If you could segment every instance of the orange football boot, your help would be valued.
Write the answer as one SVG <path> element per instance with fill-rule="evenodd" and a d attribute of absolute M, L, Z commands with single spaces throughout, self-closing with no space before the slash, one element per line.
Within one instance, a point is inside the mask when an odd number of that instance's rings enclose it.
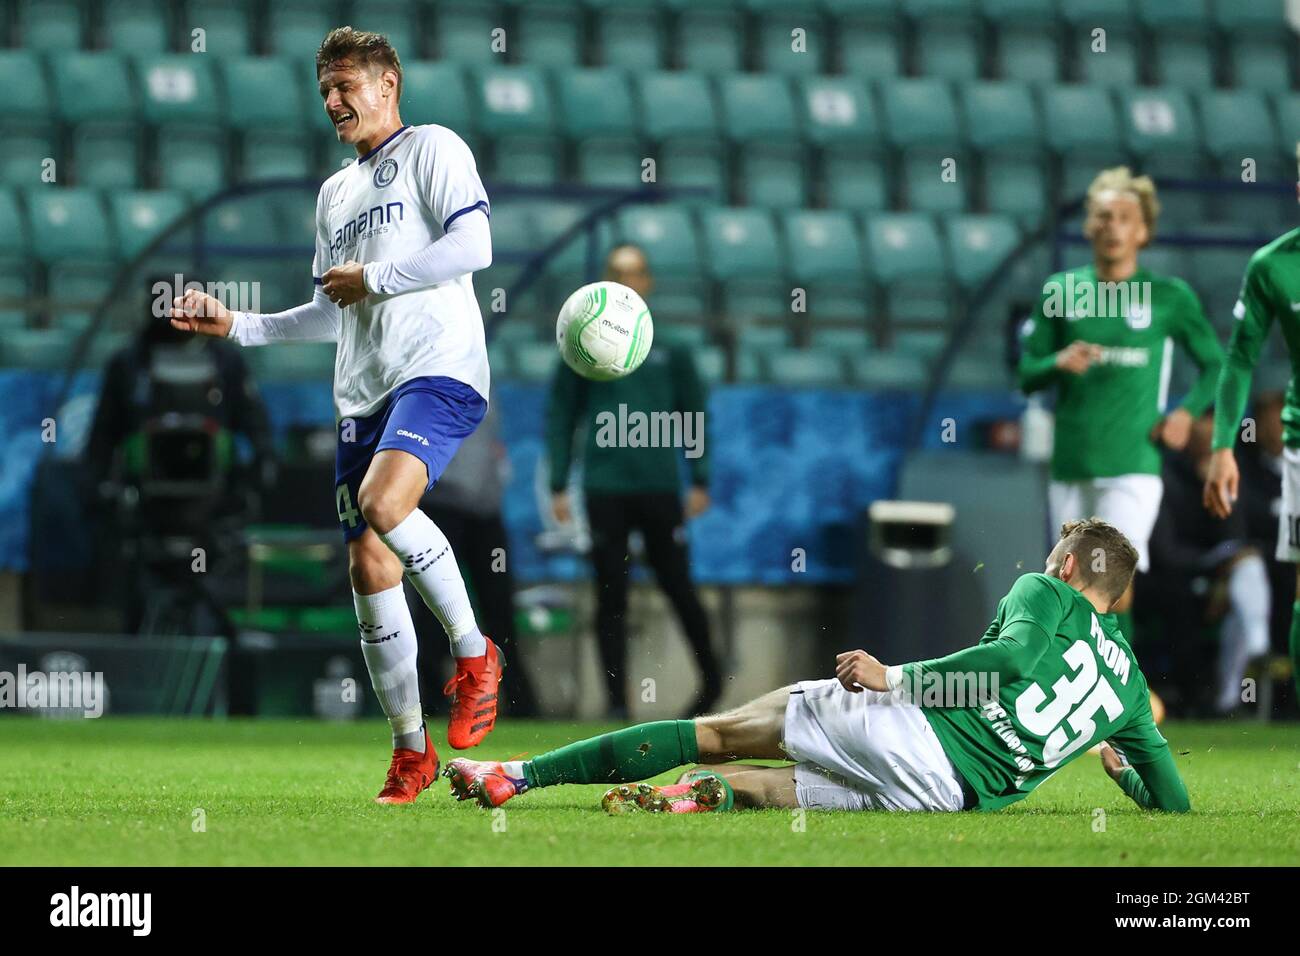
<path fill-rule="evenodd" d="M 460 801 L 474 799 L 482 806 L 490 808 L 499 806 L 514 796 L 528 789 L 526 782 L 520 778 L 515 778 L 507 774 L 502 763 L 476 761 L 465 758 L 456 758 L 450 762 L 443 775 L 449 779 L 451 792 Z"/>
<path fill-rule="evenodd" d="M 451 714 L 447 732 L 449 744 L 455 749 L 467 749 L 480 744 L 494 726 L 497 714 L 498 690 L 505 665 L 504 657 L 492 641 L 487 638 L 485 655 L 471 658 L 456 658 L 456 672 L 444 688 L 444 695 L 451 697 Z"/>
<path fill-rule="evenodd" d="M 404 804 L 414 802 L 420 793 L 431 785 L 439 774 L 439 759 L 425 727 L 426 749 L 424 753 L 405 748 L 395 748 L 385 784 L 375 799 L 376 804 Z"/>

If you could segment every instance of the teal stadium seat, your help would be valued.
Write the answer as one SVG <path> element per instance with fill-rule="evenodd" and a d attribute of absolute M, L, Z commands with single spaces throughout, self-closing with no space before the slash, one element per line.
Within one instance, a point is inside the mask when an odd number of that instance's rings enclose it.
<path fill-rule="evenodd" d="M 471 138 L 476 128 L 472 99 L 463 69 L 455 63 L 426 61 L 403 62 L 402 116 L 405 121 L 415 125 L 436 124 L 448 127 L 464 138 Z"/>
<path fill-rule="evenodd" d="M 995 215 L 963 215 L 949 218 L 945 223 L 953 278 L 966 290 L 973 289 L 986 280 L 1016 247 L 1020 239 L 1019 231 L 1011 218 Z"/>
<path fill-rule="evenodd" d="M 976 14 L 975 0 L 903 0 L 902 8 L 916 23 L 915 52 L 920 74 L 965 83 L 983 75 L 980 21 Z"/>
<path fill-rule="evenodd" d="M 1213 171 L 1204 151 L 1191 101 L 1184 91 L 1170 88 L 1145 88 L 1133 90 L 1122 96 L 1122 111 L 1127 145 L 1136 158 L 1138 167 L 1158 180 L 1165 177 L 1192 178 L 1211 175 Z M 1179 190 L 1161 195 L 1162 219 L 1177 225 L 1194 225 L 1208 217 L 1208 197 L 1199 193 Z"/>
<path fill-rule="evenodd" d="M 206 52 L 215 56 L 242 56 L 252 53 L 253 22 L 248 3 L 242 0 L 191 0 L 185 7 L 186 13 L 181 19 L 180 37 L 183 49 L 190 50 L 193 42 L 191 31 L 197 28 L 203 28 Z"/>
<path fill-rule="evenodd" d="M 223 122 L 223 103 L 217 85 L 212 63 L 216 58 L 186 54 L 174 54 L 160 57 L 140 56 L 133 59 L 142 114 L 146 122 L 162 126 L 217 126 Z"/>
<path fill-rule="evenodd" d="M 336 351 L 336 346 L 333 342 L 319 343 L 279 343 L 273 348 L 250 349 L 245 354 L 255 379 L 261 381 L 331 381 L 333 376 Z"/>
<path fill-rule="evenodd" d="M 330 5 L 309 0 L 277 0 L 266 7 L 269 51 L 277 55 L 293 58 L 312 58 L 328 31 L 340 23 Z"/>
<path fill-rule="evenodd" d="M 757 53 L 758 66 L 761 71 L 788 75 L 806 76 L 824 72 L 829 61 L 828 48 L 829 31 L 815 9 L 808 5 L 803 8 L 777 2 L 769 5 L 773 8 L 756 11 L 758 24 Z"/>
<path fill-rule="evenodd" d="M 569 68 L 583 64 L 582 18 L 578 12 L 553 4 L 530 4 L 519 8 L 515 52 L 520 61 L 538 65 Z"/>
<path fill-rule="evenodd" d="M 554 342 L 526 344 L 516 347 L 513 351 L 513 363 L 515 374 L 524 382 L 540 383 L 549 381 L 555 373 L 570 374 L 560 369 L 560 360 Z"/>
<path fill-rule="evenodd" d="M 408 59 L 413 61 L 423 58 L 426 52 L 423 40 L 427 31 L 418 28 L 413 16 L 413 8 L 418 9 L 415 4 L 397 2 L 393 0 L 354 0 L 350 22 L 358 29 L 379 33 L 387 37 L 404 66 Z"/>
<path fill-rule="evenodd" d="M 641 159 L 647 155 L 637 134 L 631 86 L 624 71 L 608 68 L 559 71 L 556 77 L 557 100 L 565 132 L 574 149 L 579 180 L 590 185 L 636 187 L 641 183 Z"/>
<path fill-rule="evenodd" d="M 803 350 L 785 350 L 772 353 L 766 356 L 768 378 L 774 385 L 797 388 L 831 388 L 843 386 L 846 382 L 846 366 L 844 356 L 839 352 L 815 348 Z"/>
<path fill-rule="evenodd" d="M 107 0 L 104 6 L 104 26 L 108 47 L 136 53 L 160 53 L 172 50 L 169 10 L 160 0 Z"/>
<path fill-rule="evenodd" d="M 135 97 L 125 58 L 117 52 L 93 52 L 74 51 L 61 54 L 50 54 L 49 60 L 55 98 L 60 117 L 70 124 L 85 121 L 106 122 L 130 122 L 137 118 Z"/>
<path fill-rule="evenodd" d="M 632 242 L 643 248 L 651 269 L 659 279 L 668 277 L 697 279 L 700 275 L 703 259 L 701 247 L 694 221 L 685 206 L 673 204 L 637 205 L 626 207 L 617 214 L 616 227 L 620 240 Z"/>
<path fill-rule="evenodd" d="M 1257 183 L 1284 181 L 1295 173 L 1294 155 L 1286 157 L 1264 94 L 1247 89 L 1205 91 L 1198 99 L 1205 145 L 1216 166 L 1217 174 L 1226 179 L 1241 181 L 1243 159 L 1254 159 Z M 1276 221 L 1281 205 L 1276 195 L 1252 196 L 1250 189 L 1215 198 L 1219 213 L 1215 218 L 1229 218 L 1243 223 Z"/>
<path fill-rule="evenodd" d="M 689 7 L 679 13 L 677 38 L 673 45 L 680 56 L 680 68 L 707 73 L 734 73 L 743 69 L 743 19 L 739 12 L 725 9 Z"/>
<path fill-rule="evenodd" d="M 595 20 L 594 56 L 597 63 L 636 72 L 661 69 L 665 64 L 666 30 L 659 11 L 648 5 L 638 6 L 618 6 L 600 10 Z"/>
<path fill-rule="evenodd" d="M 61 188 L 46 186 L 26 190 L 25 200 L 32 229 L 32 251 L 37 258 L 48 264 L 72 259 L 109 261 L 116 257 L 117 243 L 98 192 L 83 188 Z"/>
<path fill-rule="evenodd" d="M 948 324 L 951 306 L 947 259 L 940 236 L 931 217 L 917 213 L 872 215 L 866 222 L 867 251 L 872 273 L 885 291 L 886 308 L 892 327 Z"/>
<path fill-rule="evenodd" d="M 139 128 L 130 124 L 83 123 L 73 131 L 73 157 L 77 184 L 104 189 L 133 189 L 140 184 Z"/>
<path fill-rule="evenodd" d="M 843 355 L 864 354 L 872 348 L 871 336 L 865 327 L 826 326 L 811 329 L 810 344 L 813 348 L 831 350 Z"/>
<path fill-rule="evenodd" d="M 1072 0 L 1060 6 L 1074 58 L 1075 76 L 1079 82 L 1116 87 L 1132 87 L 1141 80 L 1139 65 L 1140 36 L 1131 0 Z M 1093 52 L 1094 29 L 1105 29 L 1105 52 Z"/>
<path fill-rule="evenodd" d="M 888 137 L 901 150 L 900 163 L 903 193 L 908 208 L 931 212 L 955 212 L 967 210 L 969 203 L 969 184 L 975 170 L 969 165 L 954 99 L 947 82 L 932 78 L 914 78 L 883 83 L 882 94 Z M 944 162 L 949 159 L 956 160 L 956 180 L 948 181 L 944 175 Z"/>
<path fill-rule="evenodd" d="M 24 0 L 18 9 L 17 38 L 22 47 L 28 50 L 60 52 L 81 48 L 85 26 L 83 14 L 83 4 L 69 0 Z"/>
<path fill-rule="evenodd" d="M 35 54 L 25 50 L 0 50 L 0 86 L 8 92 L 8 101 L 4 116 L 0 121 L 0 134 L 4 140 L 4 149 L 0 151 L 0 181 L 21 185 L 29 185 L 41 175 L 43 160 L 57 158 L 57 131 L 54 121 L 54 99 L 40 60 Z"/>
<path fill-rule="evenodd" d="M 1042 221 L 1046 211 L 1047 180 L 1045 174 L 1047 160 L 1039 111 L 1027 85 L 1013 81 L 985 81 L 961 86 L 962 112 L 970 143 L 982 156 L 984 196 L 989 211 L 1011 215 L 1022 224 L 1032 225 Z"/>
<path fill-rule="evenodd" d="M 872 352 L 850 356 L 849 361 L 851 380 L 856 387 L 872 391 L 920 391 L 926 386 L 928 372 L 925 363 L 914 356 L 892 352 Z"/>
<path fill-rule="evenodd" d="M 499 9 L 492 3 L 448 3 L 434 5 L 428 11 L 435 23 L 439 58 L 472 64 L 484 65 L 500 61 L 501 55 L 493 51 L 493 31 L 502 28 L 503 21 Z"/>
<path fill-rule="evenodd" d="M 869 312 L 869 292 L 865 279 L 865 268 L 858 231 L 850 215 L 841 210 L 799 210 L 784 214 L 782 225 L 791 277 L 806 293 L 805 315 L 815 337 L 818 326 L 854 324 L 865 337 L 865 320 Z"/>
<path fill-rule="evenodd" d="M 834 19 L 834 31 L 838 44 L 838 63 L 844 73 L 869 78 L 891 78 L 903 75 L 903 46 L 900 31 L 901 17 L 896 0 L 826 0 L 824 5 Z"/>
<path fill-rule="evenodd" d="M 56 325 L 80 331 L 89 325 L 96 309 L 110 293 L 119 272 L 113 265 L 97 260 L 69 260 L 55 263 L 49 269 L 48 288 Z"/>
<path fill-rule="evenodd" d="M 0 258 L 0 342 L 10 334 L 26 327 L 29 321 L 26 303 L 30 300 L 34 290 L 29 268 L 22 261 Z"/>
<path fill-rule="evenodd" d="M 716 208 L 702 212 L 703 233 L 707 247 L 709 273 L 716 279 L 724 281 L 766 276 L 779 276 L 784 274 L 781 248 L 775 225 L 770 214 L 763 210 L 752 208 Z"/>
<path fill-rule="evenodd" d="M 1278 131 L 1285 174 L 1281 179 L 1289 180 L 1295 168 L 1295 144 L 1300 141 L 1300 94 L 1292 93 L 1274 93 L 1271 97 L 1278 123 Z"/>
<path fill-rule="evenodd" d="M 1109 90 L 1098 86 L 1056 85 L 1042 89 L 1042 99 L 1047 145 L 1061 160 L 1064 195 L 1058 197 L 1062 202 L 1081 195 L 1080 180 L 1086 184 L 1100 167 L 1126 161 L 1119 116 Z"/>
<path fill-rule="evenodd" d="M 188 205 L 185 194 L 172 191 L 154 191 L 131 190 L 127 191 L 114 191 L 108 194 L 109 207 L 112 213 L 123 258 L 130 259 L 140 252 L 166 228 L 184 214 Z"/>
<path fill-rule="evenodd" d="M 551 95 L 540 71 L 533 66 L 508 66 L 504 67 L 476 67 L 472 73 L 480 130 L 494 139 L 495 159 L 492 168 L 493 175 L 502 181 L 518 183 L 549 184 L 560 179 L 559 147 L 554 135 L 556 124 L 555 110 Z"/>
<path fill-rule="evenodd" d="M 226 122 L 236 133 L 241 156 L 241 180 L 254 181 L 283 177 L 300 177 L 308 175 L 312 167 L 309 136 L 304 127 L 304 105 L 298 95 L 302 87 L 295 81 L 301 74 L 296 72 L 288 59 L 277 57 L 232 57 L 219 60 L 219 71 L 225 91 Z"/>
<path fill-rule="evenodd" d="M 11 188 L 0 186 L 0 220 L 10 224 L 9 228 L 0 231 L 0 262 L 11 264 L 25 260 L 31 253 L 31 238 L 26 215 L 19 203 L 16 194 Z"/>
<path fill-rule="evenodd" d="M 866 85 L 862 80 L 852 77 L 815 76 L 798 79 L 796 87 L 802 107 L 802 123 L 805 137 L 813 144 L 824 147 L 861 147 L 877 144 L 880 134 L 879 118 Z"/>
<path fill-rule="evenodd" d="M 791 86 L 785 77 L 772 74 L 741 74 L 718 78 L 724 128 L 728 138 L 737 144 L 740 179 L 747 203 L 774 208 L 799 207 L 805 205 L 804 173 L 808 159 L 799 143 L 798 115 Z"/>
<path fill-rule="evenodd" d="M 706 386 L 711 387 L 723 383 L 726 378 L 726 353 L 724 349 L 718 346 L 704 346 L 693 353 L 699 376 Z"/>
<path fill-rule="evenodd" d="M 1257 0 L 1249 3 L 1238 0 L 1212 0 L 1212 19 L 1227 36 L 1227 56 L 1230 63 L 1230 77 L 1232 84 L 1277 93 L 1292 88 L 1292 78 L 1286 45 L 1294 42 L 1294 36 L 1286 21 L 1285 0 Z"/>
<path fill-rule="evenodd" d="M 70 356 L 76 335 L 70 330 L 59 328 L 41 329 L 23 329 L 10 332 L 0 339 L 0 365 L 34 371 L 63 369 Z"/>
<path fill-rule="evenodd" d="M 995 75 L 1008 79 L 1036 83 L 1054 83 L 1062 78 L 1062 62 L 1055 0 L 982 0 L 980 8 L 993 27 L 995 38 Z"/>
<path fill-rule="evenodd" d="M 728 186 L 724 148 L 719 136 L 718 117 L 712 90 L 706 78 L 696 73 L 659 71 L 634 77 L 639 99 L 645 136 L 658 146 L 653 156 L 658 160 L 657 180 L 661 184 L 710 190 L 713 203 L 726 202 Z"/>
<path fill-rule="evenodd" d="M 42 175 L 46 161 L 57 157 L 57 139 L 54 131 L 28 128 L 18 130 L 6 136 L 3 149 L 0 153 L 0 182 L 16 185 L 29 185 Z M 0 129 L 8 125 L 0 123 Z"/>

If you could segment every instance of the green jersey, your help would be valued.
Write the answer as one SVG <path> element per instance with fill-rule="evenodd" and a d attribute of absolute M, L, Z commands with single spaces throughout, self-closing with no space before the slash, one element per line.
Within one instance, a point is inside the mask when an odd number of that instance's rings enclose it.
<path fill-rule="evenodd" d="M 1234 309 L 1236 324 L 1230 340 L 1225 363 L 1218 381 L 1213 448 L 1233 448 L 1249 394 L 1251 376 L 1271 324 L 1276 320 L 1281 329 L 1293 370 L 1282 414 L 1285 445 L 1293 448 L 1300 447 L 1300 403 L 1297 399 L 1296 373 L 1300 370 L 1300 228 L 1289 232 L 1253 253 L 1247 266 L 1239 299 Z"/>
<path fill-rule="evenodd" d="M 1168 748 L 1153 719 L 1147 683 L 1112 614 L 1100 614 L 1083 595 L 1065 582 L 1037 572 L 1021 576 L 998 605 L 994 620 L 978 644 L 940 659 L 910 663 L 903 668 L 903 687 L 909 687 L 948 756 L 977 796 L 979 810 L 996 809 L 1024 798 L 1060 768 L 1101 741 L 1109 741 L 1126 755 L 1139 774 L 1124 787 L 1138 802 L 1166 809 L 1186 809 L 1186 796 Z M 929 706 L 928 690 L 937 684 L 952 689 L 955 679 L 982 674 L 986 681 L 981 699 L 958 706 Z M 936 702 L 947 705 L 956 702 L 950 697 Z"/>
<path fill-rule="evenodd" d="M 1035 311 L 1022 330 L 1022 355 L 1018 370 L 1021 388 L 1028 393 L 1053 385 L 1058 386 L 1052 477 L 1062 482 L 1134 474 L 1160 474 L 1161 456 L 1149 433 L 1165 412 L 1175 343 L 1186 349 L 1199 369 L 1199 377 L 1181 405 L 1193 415 L 1201 415 L 1212 401 L 1224 354 L 1194 292 L 1179 278 L 1158 275 L 1142 268 L 1124 282 L 1099 282 L 1091 265 L 1052 275 L 1045 284 Z M 1077 339 L 1102 346 L 1101 358 L 1079 376 L 1057 369 L 1054 354 Z"/>

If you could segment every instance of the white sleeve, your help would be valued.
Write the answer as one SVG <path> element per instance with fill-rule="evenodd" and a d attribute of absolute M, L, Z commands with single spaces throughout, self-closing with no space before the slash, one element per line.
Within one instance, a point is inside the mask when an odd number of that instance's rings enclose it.
<path fill-rule="evenodd" d="M 368 292 L 391 295 L 429 287 L 485 268 L 491 264 L 492 253 L 489 223 L 486 215 L 475 214 L 458 216 L 449 225 L 446 234 L 405 259 L 386 262 L 382 261 L 367 263 L 363 269 L 364 283 Z"/>
<path fill-rule="evenodd" d="M 453 222 L 478 210 L 490 218 L 490 209 L 486 193 L 479 176 L 473 154 L 463 139 L 449 129 L 439 127 L 422 137 L 417 164 L 417 173 L 424 196 L 434 219 L 446 234 Z"/>
<path fill-rule="evenodd" d="M 342 313 L 317 285 L 312 300 L 305 304 L 277 313 L 253 313 L 235 312 L 229 337 L 244 346 L 256 346 L 278 341 L 291 341 L 320 342 L 337 341 Z"/>
<path fill-rule="evenodd" d="M 236 312 L 228 336 L 243 346 L 255 346 L 277 341 L 337 341 L 342 313 L 321 289 L 321 277 L 330 266 L 329 243 L 321 214 L 325 202 L 323 188 L 317 199 L 316 240 L 312 271 L 314 287 L 313 297 L 310 302 L 278 313 L 250 313 Z"/>

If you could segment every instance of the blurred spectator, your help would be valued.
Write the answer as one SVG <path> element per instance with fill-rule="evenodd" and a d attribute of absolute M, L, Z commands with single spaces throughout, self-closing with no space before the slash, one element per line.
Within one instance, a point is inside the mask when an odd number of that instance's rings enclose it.
<path fill-rule="evenodd" d="M 598 412 L 621 414 L 676 412 L 702 419 L 707 399 L 691 354 L 660 335 L 641 369 L 623 379 L 599 384 L 582 378 L 560 364 L 553 380 L 548 404 L 547 433 L 553 512 L 562 524 L 572 519 L 571 505 L 566 490 L 575 428 L 581 423 L 586 434 L 583 456 L 583 490 L 592 541 L 591 556 L 597 587 L 597 634 L 612 716 L 627 716 L 626 619 L 629 565 L 629 533 L 640 530 L 646 558 L 677 615 L 700 670 L 702 684 L 688 710 L 692 714 L 707 713 L 721 693 L 721 672 L 711 644 L 708 619 L 691 580 L 685 522 L 709 507 L 707 464 L 701 429 L 697 454 L 687 458 L 691 480 L 684 511 L 681 496 L 683 450 L 676 447 L 603 447 L 593 423 Z M 642 249 L 625 243 L 611 250 L 606 262 L 606 278 L 628 286 L 648 300 L 654 282 Z"/>
<path fill-rule="evenodd" d="M 472 593 L 479 627 L 498 645 L 508 666 L 501 687 L 509 715 L 529 717 L 538 715 L 537 700 L 524 663 L 515 628 L 514 585 L 508 558 L 507 534 L 502 518 L 502 500 L 505 486 L 506 452 L 500 437 L 499 417 L 492 402 L 486 415 L 476 430 L 465 440 L 433 488 L 422 499 L 419 506 L 446 535 Z M 431 691 L 435 690 L 430 664 L 443 661 L 442 627 L 421 599 L 409 600 L 421 642 L 427 633 L 439 636 L 437 655 L 420 654 L 421 675 Z M 439 695 L 422 691 L 421 700 L 437 700 Z M 407 582 L 408 594 L 414 589 Z"/>
<path fill-rule="evenodd" d="M 1172 676 L 1181 694 L 1181 711 L 1209 710 L 1224 715 L 1242 704 L 1242 679 L 1250 662 L 1268 653 L 1270 590 L 1268 571 L 1260 549 L 1251 545 L 1244 510 L 1238 509 L 1227 519 L 1214 518 L 1200 503 L 1210 460 L 1213 419 L 1207 414 L 1194 421 L 1185 451 L 1164 451 L 1163 474 L 1165 493 L 1151 540 L 1151 570 L 1146 577 L 1143 601 L 1150 601 L 1151 611 L 1159 615 Z M 1218 655 L 1211 686 L 1206 659 L 1197 646 L 1197 637 L 1208 623 L 1219 621 Z"/>
<path fill-rule="evenodd" d="M 119 592 L 124 604 L 124 627 L 131 632 L 150 628 L 149 605 L 159 584 L 178 587 L 196 602 L 213 604 L 204 576 L 191 573 L 192 549 L 204 548 L 205 570 L 212 570 L 226 549 L 218 529 L 245 520 L 255 511 L 257 490 L 270 479 L 274 463 L 266 411 L 237 345 L 174 330 L 154 305 L 158 300 L 170 305 L 172 277 L 150 280 L 150 311 L 136 339 L 109 359 L 84 455 L 90 498 L 115 515 L 115 523 L 107 530 L 105 564 L 121 571 L 135 563 Z M 240 456 L 238 441 L 246 442 L 248 455 Z M 225 617 L 220 608 L 212 607 L 214 615 Z"/>

